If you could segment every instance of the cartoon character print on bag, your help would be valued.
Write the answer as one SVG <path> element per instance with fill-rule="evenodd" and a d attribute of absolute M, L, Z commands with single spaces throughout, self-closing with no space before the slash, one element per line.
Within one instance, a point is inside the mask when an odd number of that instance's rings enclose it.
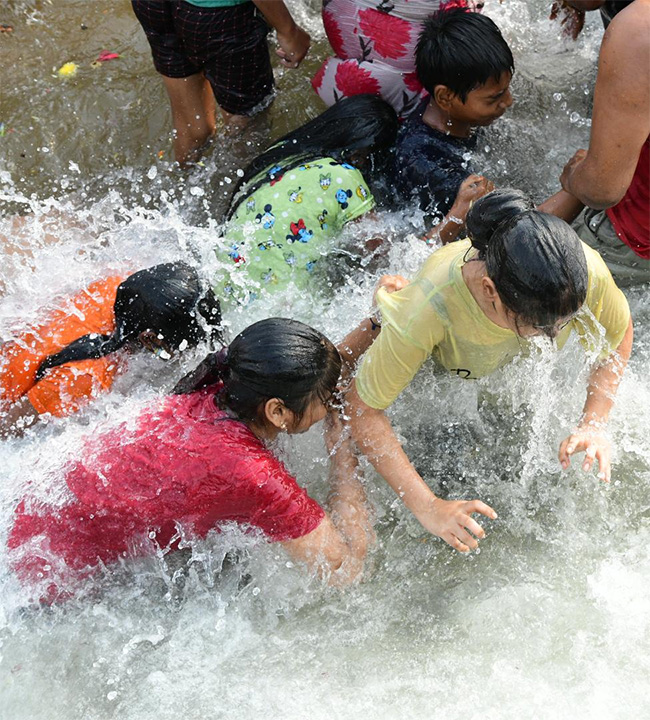
<path fill-rule="evenodd" d="M 346 190 L 338 189 L 335 195 L 336 199 L 340 206 L 343 210 L 347 209 L 348 205 L 349 205 L 348 201 L 352 196 L 352 192 L 350 189 Z"/>
<path fill-rule="evenodd" d="M 247 200 L 245 205 L 246 209 L 246 213 L 247 215 L 252 213 L 255 212 L 255 198 L 251 198 Z"/>
<path fill-rule="evenodd" d="M 362 185 L 359 185 L 356 190 L 356 194 L 360 199 L 365 200 L 367 199 L 369 194 L 367 189 Z"/>
<path fill-rule="evenodd" d="M 239 246 L 236 244 L 232 244 L 229 251 L 228 255 L 233 261 L 237 265 L 242 265 L 246 262 L 245 258 L 241 255 Z"/>
<path fill-rule="evenodd" d="M 299 186 L 296 190 L 292 190 L 287 193 L 290 202 L 299 203 L 303 203 L 303 195 L 302 188 Z"/>
<path fill-rule="evenodd" d="M 290 230 L 291 234 L 287 235 L 286 239 L 291 243 L 297 242 L 306 243 L 313 237 L 313 231 L 307 229 L 303 218 L 301 218 L 296 222 L 292 222 L 290 225 Z"/>
<path fill-rule="evenodd" d="M 280 165 L 276 165 L 268 171 L 268 175 L 270 179 L 270 186 L 272 186 L 279 182 L 282 178 L 284 174 L 283 169 Z"/>
<path fill-rule="evenodd" d="M 331 185 L 331 173 L 323 174 L 321 173 L 319 177 L 319 181 L 320 187 L 324 190 L 328 190 Z"/>
<path fill-rule="evenodd" d="M 318 221 L 320 226 L 322 230 L 326 230 L 328 228 L 327 217 L 328 213 L 327 209 L 323 209 L 322 213 L 318 215 Z"/>
<path fill-rule="evenodd" d="M 297 261 L 295 255 L 292 251 L 288 252 L 285 252 L 283 255 L 285 262 L 291 267 L 295 267 Z"/>
<path fill-rule="evenodd" d="M 278 284 L 278 279 L 276 275 L 271 268 L 269 268 L 260 274 L 260 278 L 263 283 L 270 284 Z"/>
<path fill-rule="evenodd" d="M 261 224 L 265 229 L 270 230 L 274 226 L 275 222 L 275 217 L 271 211 L 272 209 L 272 205 L 267 203 L 264 207 L 264 213 L 258 213 L 256 216 L 256 221 Z"/>

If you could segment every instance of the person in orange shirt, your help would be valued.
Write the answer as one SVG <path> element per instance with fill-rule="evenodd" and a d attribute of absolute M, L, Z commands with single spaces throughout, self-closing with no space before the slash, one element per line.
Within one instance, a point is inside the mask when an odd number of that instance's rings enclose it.
<path fill-rule="evenodd" d="M 0 434 L 18 433 L 45 413 L 59 418 L 76 412 L 94 398 L 110 389 L 117 373 L 123 369 L 124 359 L 121 349 L 145 348 L 165 359 L 206 339 L 220 340 L 221 313 L 219 303 L 211 289 L 204 288 L 195 269 L 182 262 L 156 265 L 127 276 L 112 276 L 96 282 L 64 302 L 15 339 L 0 345 Z"/>

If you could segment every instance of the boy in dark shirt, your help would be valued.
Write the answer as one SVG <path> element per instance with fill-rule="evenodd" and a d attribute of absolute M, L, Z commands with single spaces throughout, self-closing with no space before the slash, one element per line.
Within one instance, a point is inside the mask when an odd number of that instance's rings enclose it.
<path fill-rule="evenodd" d="M 417 199 L 420 208 L 428 214 L 441 217 L 451 209 L 461 184 L 473 171 L 468 160 L 476 144 L 473 128 L 489 125 L 504 114 L 513 102 L 509 87 L 514 70 L 514 61 L 511 51 L 494 22 L 483 15 L 466 12 L 463 8 L 436 12 L 426 22 L 417 46 L 416 65 L 419 79 L 429 94 L 404 125 L 398 137 L 394 158 L 394 175 L 399 193 L 404 200 Z"/>

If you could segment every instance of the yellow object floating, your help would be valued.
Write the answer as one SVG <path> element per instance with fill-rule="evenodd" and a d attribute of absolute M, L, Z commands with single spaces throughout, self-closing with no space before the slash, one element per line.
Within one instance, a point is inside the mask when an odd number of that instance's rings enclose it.
<path fill-rule="evenodd" d="M 65 78 L 75 76 L 78 70 L 78 65 L 73 62 L 67 62 L 59 68 L 57 73 L 59 77 Z"/>

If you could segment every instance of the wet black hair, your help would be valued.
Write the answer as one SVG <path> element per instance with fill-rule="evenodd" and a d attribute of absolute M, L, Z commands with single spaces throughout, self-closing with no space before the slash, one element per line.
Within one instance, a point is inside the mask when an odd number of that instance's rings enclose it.
<path fill-rule="evenodd" d="M 278 398 L 300 419 L 312 401 L 317 398 L 326 403 L 335 390 L 340 377 L 341 359 L 336 347 L 320 332 L 298 321 L 282 318 L 270 318 L 255 323 L 239 334 L 228 347 L 207 356 L 197 368 L 178 383 L 174 391 L 178 394 L 190 393 L 223 380 L 223 388 L 218 397 L 218 403 L 233 412 L 239 419 L 247 421 L 262 420 L 264 404 L 270 399 Z"/>
<path fill-rule="evenodd" d="M 505 72 L 514 73 L 514 60 L 510 49 L 496 24 L 486 16 L 463 8 L 437 11 L 426 20 L 418 41 L 416 51 L 416 67 L 418 78 L 429 94 L 433 96 L 436 85 L 445 85 L 465 103 L 469 92 L 485 84 L 491 79 L 499 80 Z"/>
<path fill-rule="evenodd" d="M 588 272 L 585 254 L 579 237 L 566 222 L 554 216 L 535 210 L 532 202 L 521 191 L 510 189 L 498 189 L 479 199 L 469 211 L 466 221 L 466 228 L 473 247 L 478 250 L 478 259 L 485 261 L 487 273 L 494 283 L 499 296 L 506 308 L 516 315 L 517 321 L 544 329 L 550 337 L 558 320 L 575 314 L 585 302 L 588 283 Z"/>
<path fill-rule="evenodd" d="M 137 272 L 128 277 L 118 286 L 114 303 L 115 329 L 111 335 L 88 334 L 74 341 L 55 354 L 44 359 L 37 370 L 36 379 L 40 380 L 47 370 L 69 362 L 103 357 L 116 351 L 145 331 L 153 332 L 173 348 L 178 349 L 184 342 L 193 347 L 206 338 L 216 343 L 221 340 L 221 312 L 219 303 L 211 289 L 205 290 L 195 269 L 182 262 L 160 264 Z"/>
<path fill-rule="evenodd" d="M 286 135 L 253 160 L 246 168 L 234 191 L 225 220 L 229 219 L 244 199 L 264 184 L 272 181 L 277 175 L 315 159 L 329 157 L 342 162 L 352 151 L 367 149 L 372 153 L 387 149 L 395 142 L 399 125 L 395 111 L 387 102 L 373 95 L 363 94 L 342 99 L 312 120 Z M 276 173 L 266 173 L 249 187 L 249 182 L 264 171 L 274 167 L 282 168 Z M 245 193 L 239 192 L 243 188 L 247 189 Z"/>

